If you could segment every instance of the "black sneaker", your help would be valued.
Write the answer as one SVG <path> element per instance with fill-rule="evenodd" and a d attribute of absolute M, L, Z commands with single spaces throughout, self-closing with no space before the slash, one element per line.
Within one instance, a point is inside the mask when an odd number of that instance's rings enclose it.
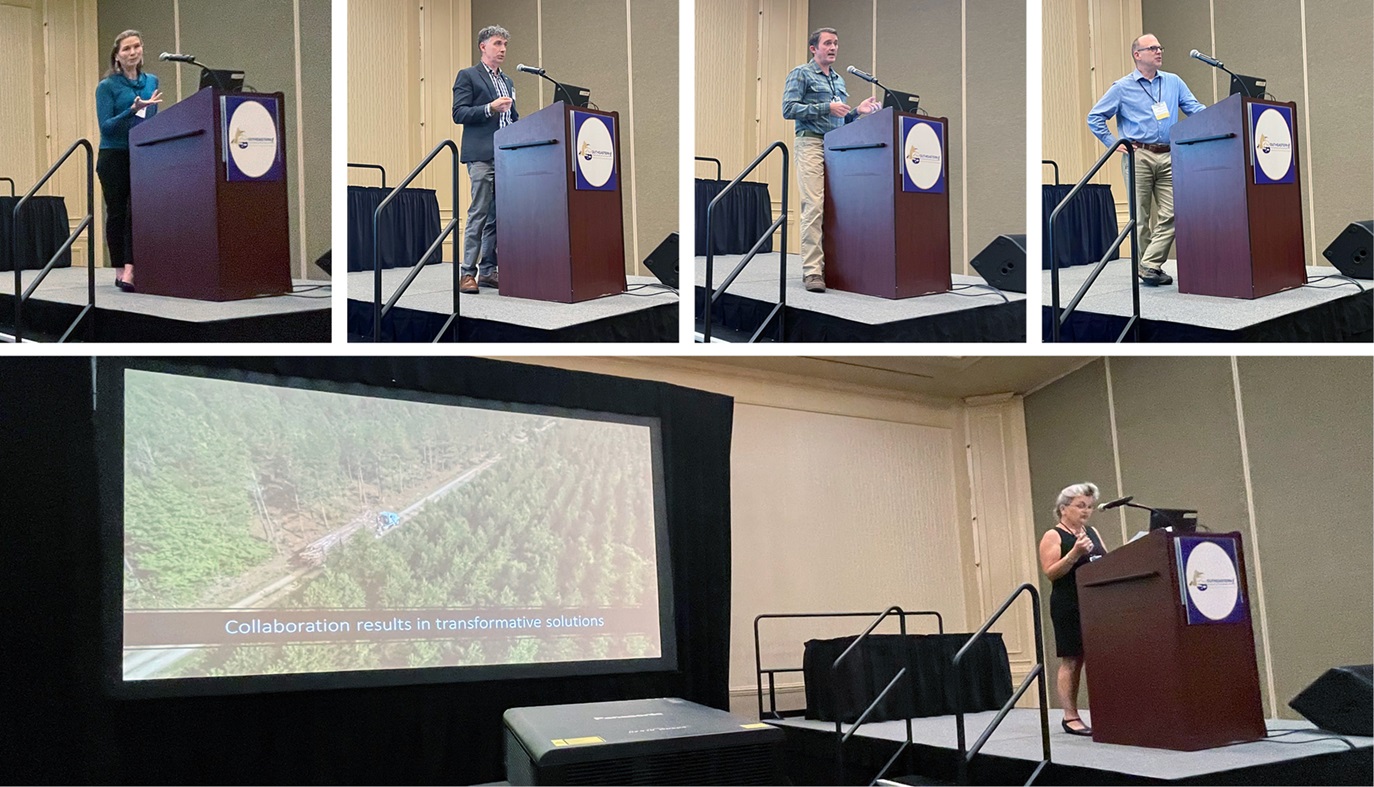
<path fill-rule="evenodd" d="M 1147 271 L 1141 274 L 1140 280 L 1143 285 L 1152 287 L 1173 284 L 1173 278 L 1161 270 L 1157 271 Z"/>

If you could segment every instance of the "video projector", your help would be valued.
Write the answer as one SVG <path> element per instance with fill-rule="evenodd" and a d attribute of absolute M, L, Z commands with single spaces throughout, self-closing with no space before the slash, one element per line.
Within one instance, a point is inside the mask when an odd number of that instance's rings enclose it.
<path fill-rule="evenodd" d="M 507 780 L 512 785 L 677 785 L 761 785 L 782 783 L 781 750 L 784 733 L 778 728 L 678 698 L 651 699 L 515 708 L 504 712 L 504 737 Z"/>

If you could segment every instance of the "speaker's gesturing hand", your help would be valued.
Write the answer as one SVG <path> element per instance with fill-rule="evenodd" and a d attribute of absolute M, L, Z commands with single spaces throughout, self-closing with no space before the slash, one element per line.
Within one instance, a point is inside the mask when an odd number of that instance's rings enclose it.
<path fill-rule="evenodd" d="M 837 117 L 846 117 L 850 112 L 852 107 L 842 102 L 836 101 L 830 103 L 829 108 L 830 115 Z"/>
<path fill-rule="evenodd" d="M 139 111 L 148 106 L 162 103 L 162 95 L 160 89 L 155 91 L 148 100 L 136 96 L 131 110 L 135 112 Z"/>
<path fill-rule="evenodd" d="M 508 111 L 513 104 L 513 99 L 509 97 L 500 97 L 491 102 L 490 109 L 492 114 L 499 114 Z"/>

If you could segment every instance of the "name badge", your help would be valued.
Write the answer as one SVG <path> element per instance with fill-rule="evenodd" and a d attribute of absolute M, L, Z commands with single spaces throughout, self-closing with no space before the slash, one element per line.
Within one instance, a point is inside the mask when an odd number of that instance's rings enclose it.
<path fill-rule="evenodd" d="M 1172 114 L 1165 103 L 1161 101 L 1153 104 L 1152 108 L 1156 119 L 1161 120 L 1168 119 Z"/>

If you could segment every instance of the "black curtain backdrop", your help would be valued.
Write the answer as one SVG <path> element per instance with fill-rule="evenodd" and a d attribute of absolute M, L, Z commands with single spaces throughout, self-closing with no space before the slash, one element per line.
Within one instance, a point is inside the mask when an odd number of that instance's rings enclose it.
<path fill-rule="evenodd" d="M 6 781 L 24 783 L 209 783 L 462 784 L 503 779 L 501 714 L 509 707 L 673 695 L 722 709 L 728 708 L 730 564 L 729 455 L 733 405 L 731 398 L 664 384 L 469 358 L 198 358 L 189 362 L 203 366 L 658 417 L 661 424 L 679 662 L 675 672 L 142 700 L 112 700 L 101 687 L 101 550 L 90 358 L 9 359 L 0 365 L 4 477 L 9 481 L 4 550 L 0 551 L 0 647 L 8 686 L 0 719 L 0 764 Z"/>

